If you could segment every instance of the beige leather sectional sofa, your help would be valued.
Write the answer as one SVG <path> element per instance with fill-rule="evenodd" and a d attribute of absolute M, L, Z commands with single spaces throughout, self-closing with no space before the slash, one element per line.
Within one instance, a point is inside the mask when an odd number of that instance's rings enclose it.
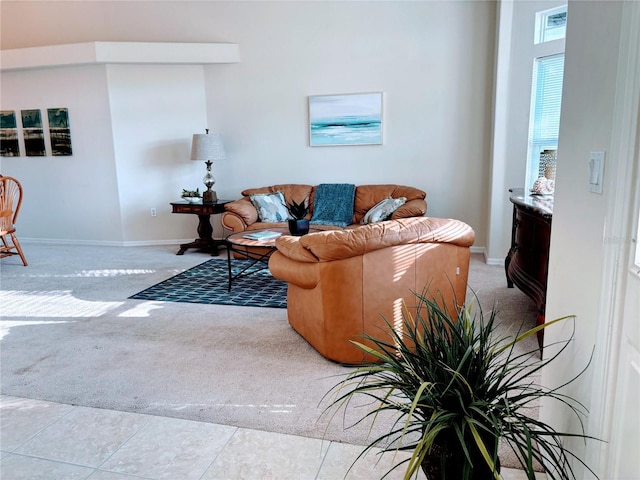
<path fill-rule="evenodd" d="M 241 192 L 242 198 L 225 205 L 225 211 L 221 217 L 221 222 L 224 227 L 234 233 L 249 230 L 279 227 L 286 227 L 288 223 L 266 223 L 259 220 L 257 211 L 250 200 L 250 195 L 257 194 L 274 193 L 279 191 L 283 192 L 286 203 L 292 200 L 300 201 L 306 198 L 309 202 L 310 208 L 308 218 L 312 218 L 316 186 L 301 184 L 280 184 L 264 187 L 247 189 Z M 379 185 L 366 185 L 356 186 L 353 217 L 352 225 L 346 228 L 358 226 L 369 209 L 388 197 L 398 198 L 405 197 L 407 202 L 399 208 L 392 214 L 391 219 L 405 218 L 425 215 L 427 210 L 426 193 L 414 187 L 390 184 L 381 184 Z M 340 228 L 323 225 L 319 226 L 311 225 L 315 228 L 324 229 Z"/>
<path fill-rule="evenodd" d="M 408 186 L 386 184 L 355 186 L 352 223 L 344 228 L 330 225 L 311 225 L 315 232 L 302 236 L 283 235 L 275 240 L 277 249 L 269 258 L 269 268 L 274 277 L 288 282 L 287 311 L 289 324 L 322 355 L 337 362 L 352 364 L 374 361 L 349 341 L 363 341 L 363 334 L 385 339 L 388 331 L 384 318 L 401 327 L 403 305 L 414 310 L 418 302 L 416 292 L 439 297 L 451 310 L 465 303 L 471 246 L 474 241 L 474 233 L 470 226 L 458 220 L 426 217 L 427 206 L 424 191 Z M 241 199 L 227 204 L 221 219 L 223 226 L 234 233 L 252 230 L 287 226 L 286 222 L 277 223 L 260 221 L 258 213 L 251 200 L 250 196 L 283 192 L 285 202 L 308 200 L 311 208 L 307 218 L 312 218 L 317 186 L 301 184 L 281 184 L 244 190 Z M 389 198 L 406 198 L 406 202 L 394 211 L 389 220 L 374 223 L 362 224 L 363 219 L 380 201 Z"/>
<path fill-rule="evenodd" d="M 362 341 L 362 333 L 385 339 L 388 330 L 382 316 L 399 327 L 402 320 L 401 311 L 403 302 L 410 308 L 415 308 L 418 300 L 414 293 L 426 290 L 427 295 L 441 296 L 448 308 L 455 308 L 465 302 L 470 254 L 470 247 L 474 241 L 474 231 L 466 224 L 457 220 L 419 216 L 379 222 L 350 229 L 323 231 L 299 237 L 283 236 L 276 240 L 277 251 L 269 259 L 269 269 L 274 276 L 289 283 L 287 301 L 287 314 L 290 325 L 326 358 L 348 364 L 357 364 L 375 360 L 364 355 L 350 340 Z M 362 211 L 353 214 L 356 220 Z"/>

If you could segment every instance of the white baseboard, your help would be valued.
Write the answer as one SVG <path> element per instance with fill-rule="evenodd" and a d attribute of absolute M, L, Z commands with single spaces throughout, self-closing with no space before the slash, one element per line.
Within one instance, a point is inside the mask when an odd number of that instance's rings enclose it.
<path fill-rule="evenodd" d="M 63 239 L 53 239 L 31 238 L 19 238 L 21 244 L 42 244 L 65 245 L 103 246 L 116 246 L 120 247 L 143 246 L 177 245 L 192 242 L 194 238 L 184 239 L 156 240 L 132 241 L 113 241 L 91 240 Z"/>
<path fill-rule="evenodd" d="M 504 266 L 505 262 L 505 259 L 501 257 L 502 258 L 489 258 L 485 257 L 485 260 L 488 265 L 499 266 Z"/>
<path fill-rule="evenodd" d="M 153 240 L 131 241 L 113 241 L 91 240 L 65 239 L 54 239 L 32 238 L 20 238 L 21 243 L 30 244 L 76 245 L 93 246 L 114 246 L 123 247 L 146 246 L 178 245 L 192 242 L 193 238 L 185 239 Z M 504 265 L 504 259 L 500 258 L 494 259 L 486 257 L 486 248 L 482 246 L 472 246 L 469 251 L 473 254 L 483 254 L 485 261 L 488 265 Z"/>
<path fill-rule="evenodd" d="M 470 250 L 472 254 L 483 254 L 484 260 L 487 265 L 498 266 L 504 266 L 504 258 L 493 258 L 487 257 L 487 252 L 485 247 L 481 246 L 471 246 Z"/>

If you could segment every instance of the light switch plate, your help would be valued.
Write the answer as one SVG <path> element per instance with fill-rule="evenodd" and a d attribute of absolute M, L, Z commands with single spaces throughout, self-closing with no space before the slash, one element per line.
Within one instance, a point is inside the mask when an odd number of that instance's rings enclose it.
<path fill-rule="evenodd" d="M 590 153 L 589 164 L 589 190 L 595 193 L 602 194 L 605 156 L 605 151 L 593 151 Z"/>

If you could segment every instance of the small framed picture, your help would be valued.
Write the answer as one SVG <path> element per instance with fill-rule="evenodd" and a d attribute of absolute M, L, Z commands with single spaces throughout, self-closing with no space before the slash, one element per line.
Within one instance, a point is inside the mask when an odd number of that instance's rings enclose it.
<path fill-rule="evenodd" d="M 5 157 L 9 157 L 20 156 L 16 116 L 15 111 L 0 111 L 0 156 Z"/>
<path fill-rule="evenodd" d="M 68 108 L 51 108 L 47 110 L 49 126 L 52 154 L 54 156 L 72 156 L 72 149 L 70 131 Z"/>
<path fill-rule="evenodd" d="M 309 96 L 309 120 L 310 146 L 368 145 L 382 145 L 383 92 L 375 92 L 373 93 L 365 93 Z"/>
<path fill-rule="evenodd" d="M 26 156 L 46 156 L 44 135 L 41 112 L 39 109 L 33 109 L 31 110 L 21 110 L 21 114 L 25 149 Z"/>

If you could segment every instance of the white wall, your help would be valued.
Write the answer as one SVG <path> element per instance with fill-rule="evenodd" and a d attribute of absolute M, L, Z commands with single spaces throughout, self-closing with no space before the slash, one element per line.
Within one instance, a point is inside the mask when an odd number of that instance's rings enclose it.
<path fill-rule="evenodd" d="M 20 109 L 40 109 L 46 127 L 46 108 L 68 107 L 73 156 L 21 157 L 2 157 L 2 174 L 15 176 L 22 182 L 25 193 L 19 220 L 19 237 L 33 237 L 106 242 L 121 241 L 122 229 L 110 115 L 104 66 L 38 70 L 27 72 L 3 72 L 0 86 L 1 106 L 3 110 L 15 110 L 18 117 Z"/>
<path fill-rule="evenodd" d="M 573 313 L 577 316 L 575 338 L 558 364 L 559 368 L 551 368 L 543 371 L 543 383 L 549 386 L 557 386 L 576 374 L 587 365 L 594 348 L 598 362 L 606 360 L 599 357 L 608 339 L 596 336 L 601 323 L 608 320 L 600 314 L 601 304 L 611 300 L 604 297 L 603 274 L 609 207 L 614 197 L 612 189 L 617 173 L 617 160 L 612 154 L 612 132 L 622 12 L 622 2 L 575 2 L 569 2 L 562 112 L 558 156 L 557 176 L 551 244 L 546 314 L 549 319 Z M 605 170 L 605 188 L 602 195 L 589 192 L 587 170 L 589 155 L 591 150 L 605 150 L 608 154 Z M 580 401 L 589 409 L 594 389 L 602 389 L 605 385 L 594 384 L 592 374 L 604 367 L 593 363 L 584 375 L 575 383 L 566 388 L 564 392 Z M 579 431 L 577 420 L 555 404 L 544 403 L 541 410 L 543 420 L 553 425 L 560 431 Z M 550 327 L 545 334 L 545 343 L 549 344 L 569 337 L 572 325 L 568 323 L 561 327 Z M 566 442 L 574 452 L 584 459 L 585 447 L 583 442 L 576 440 Z M 578 465 L 578 478 L 593 478 L 581 469 Z M 592 411 L 591 415 L 600 416 L 602 412 Z M 586 432 L 597 436 L 599 432 Z M 605 478 L 608 472 L 600 472 Z M 634 456 L 638 452 L 627 452 Z"/>
<path fill-rule="evenodd" d="M 229 158 L 215 167 L 218 197 L 236 198 L 244 188 L 283 182 L 403 183 L 421 188 L 428 192 L 429 215 L 460 218 L 476 229 L 476 246 L 486 245 L 486 216 L 489 175 L 489 151 L 495 3 L 482 1 L 366 2 L 201 2 L 162 1 L 154 2 L 2 2 L 1 39 L 2 49 L 96 40 L 222 42 L 239 43 L 241 64 L 205 66 L 205 90 L 208 127 L 222 134 Z M 385 138 L 383 146 L 337 147 L 308 147 L 307 95 L 383 91 L 385 95 Z M 194 236 L 194 222 L 166 228 L 148 228 L 152 219 L 146 217 L 149 205 L 122 185 L 123 179 L 118 173 L 118 193 L 113 187 L 110 194 L 121 197 L 123 211 L 138 208 L 132 215 L 146 226 L 134 232 L 129 227 L 134 219 L 122 218 L 125 239 L 135 241 L 160 241 Z M 180 188 L 199 185 L 203 173 L 199 169 L 174 190 L 157 178 L 149 178 L 165 195 L 156 199 L 158 212 L 179 194 Z M 183 174 L 184 157 L 172 142 L 159 155 Z M 184 145 L 199 128 L 174 119 L 168 111 L 167 118 L 180 133 Z M 136 157 L 126 160 L 138 163 L 137 171 L 146 160 L 138 145 Z M 140 134 L 145 137 L 152 128 L 140 118 Z M 103 132 L 82 132 L 90 144 Z M 83 178 L 72 176 L 66 179 L 70 189 Z M 32 231 L 21 225 L 22 236 L 40 236 Z M 41 214 L 25 207 L 25 217 L 37 217 Z M 30 191 L 31 175 L 20 172 Z M 173 215 L 158 220 L 169 226 Z M 80 133 L 72 123 L 72 136 L 77 139 Z M 171 141 L 181 141 L 177 134 Z"/>
<path fill-rule="evenodd" d="M 195 234 L 196 217 L 172 214 L 168 202 L 180 199 L 181 186 L 200 187 L 205 168 L 202 162 L 196 163 L 189 160 L 190 139 L 193 132 L 204 132 L 207 121 L 203 66 L 131 65 L 109 65 L 66 68 L 52 68 L 2 73 L 2 110 L 38 108 L 46 115 L 46 107 L 65 107 L 69 109 L 73 155 L 61 157 L 8 157 L 2 159 L 2 172 L 20 179 L 24 189 L 24 200 L 19 219 L 20 237 L 49 241 L 126 245 L 168 241 L 176 243 Z M 156 208 L 157 216 L 151 217 L 151 208 Z"/>
<path fill-rule="evenodd" d="M 115 156 L 124 240 L 128 242 L 143 242 L 156 239 L 175 239 L 180 237 L 177 232 L 185 231 L 194 236 L 195 216 L 172 215 L 166 202 L 180 200 L 181 186 L 204 189 L 201 180 L 205 173 L 204 162 L 193 162 L 189 160 L 192 133 L 205 133 L 207 121 L 203 66 L 132 65 L 108 65 L 107 71 L 112 119 Z M 158 215 L 153 218 L 150 213 L 154 207 Z"/>

